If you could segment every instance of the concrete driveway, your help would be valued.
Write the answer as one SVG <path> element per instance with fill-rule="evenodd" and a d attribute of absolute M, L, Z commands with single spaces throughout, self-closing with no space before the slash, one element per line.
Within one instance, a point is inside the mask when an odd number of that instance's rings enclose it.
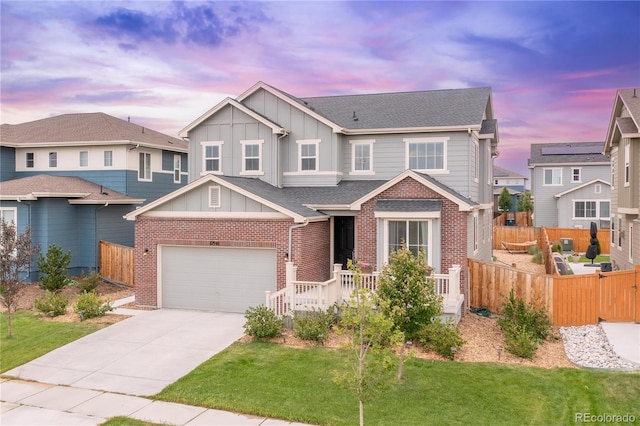
<path fill-rule="evenodd" d="M 154 395 L 242 336 L 245 317 L 241 314 L 161 309 L 153 311 L 146 311 L 66 345 L 28 363 L 4 373 L 4 375 L 45 383 L 62 385 L 142 396 Z"/>

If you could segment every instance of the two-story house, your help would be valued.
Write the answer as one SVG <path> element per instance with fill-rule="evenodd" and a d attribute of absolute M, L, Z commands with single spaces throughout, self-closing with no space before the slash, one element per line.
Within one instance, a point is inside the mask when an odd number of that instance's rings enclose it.
<path fill-rule="evenodd" d="M 98 267 L 98 244 L 100 240 L 131 246 L 134 242 L 134 228 L 131 222 L 124 220 L 123 216 L 145 202 L 152 201 L 185 185 L 187 181 L 187 142 L 103 113 L 84 114 L 67 114 L 14 125 L 4 123 L 0 128 L 0 210 L 3 219 L 15 222 L 20 233 L 30 225 L 34 244 L 40 244 L 43 255 L 49 245 L 55 244 L 72 253 L 69 274 Z M 38 279 L 35 264 L 28 279 Z"/>
<path fill-rule="evenodd" d="M 512 205 L 511 212 L 515 212 L 517 208 L 517 201 L 519 196 L 525 192 L 527 178 L 520 174 L 494 164 L 493 173 L 493 183 L 494 205 L 494 211 L 499 212 L 499 204 L 498 202 L 500 195 L 504 188 L 507 188 L 512 200 Z"/>
<path fill-rule="evenodd" d="M 261 81 L 235 99 L 227 98 L 183 129 L 180 135 L 189 139 L 189 185 L 126 215 L 136 226 L 136 302 L 141 305 L 243 312 L 249 307 L 265 304 L 265 291 L 275 291 L 284 287 L 288 264 L 296 267 L 298 280 L 323 281 L 330 277 L 335 264 L 345 265 L 350 258 L 381 267 L 404 241 L 416 255 L 421 251 L 435 271 L 446 271 L 454 265 L 465 265 L 468 257 L 489 261 L 492 257 L 493 156 L 497 153 L 498 136 L 490 88 L 297 98 Z M 467 295 L 467 271 L 463 266 L 459 291 Z"/>
<path fill-rule="evenodd" d="M 555 143 L 531 144 L 528 166 L 531 171 L 531 189 L 534 202 L 533 223 L 534 227 L 589 228 L 591 222 L 596 222 L 599 228 L 609 228 L 610 210 L 610 164 L 609 157 L 603 154 L 604 142 L 583 142 L 579 143 Z"/>
<path fill-rule="evenodd" d="M 604 153 L 611 157 L 611 258 L 614 269 L 632 269 L 640 263 L 640 89 L 618 89 L 615 99 L 611 119 L 609 125 L 604 149 Z"/>

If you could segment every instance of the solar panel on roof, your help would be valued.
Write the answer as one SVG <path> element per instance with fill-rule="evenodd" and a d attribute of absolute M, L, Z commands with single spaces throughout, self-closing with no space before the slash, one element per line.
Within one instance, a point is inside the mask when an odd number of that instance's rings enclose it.
<path fill-rule="evenodd" d="M 588 154 L 598 154 L 602 153 L 602 147 L 593 146 L 568 145 L 564 146 L 541 147 L 541 155 L 565 155 Z"/>

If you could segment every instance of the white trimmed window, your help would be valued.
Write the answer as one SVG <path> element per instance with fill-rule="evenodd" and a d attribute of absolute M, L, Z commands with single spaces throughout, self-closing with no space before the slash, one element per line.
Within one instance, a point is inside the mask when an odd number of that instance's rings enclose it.
<path fill-rule="evenodd" d="M 217 185 L 213 186 L 209 186 L 209 207 L 215 208 L 219 208 L 221 204 L 221 187 Z"/>
<path fill-rule="evenodd" d="M 610 215 L 610 201 L 592 200 L 573 200 L 574 210 L 574 215 L 573 219 L 607 219 Z"/>
<path fill-rule="evenodd" d="M 27 152 L 26 155 L 26 165 L 25 163 L 26 168 L 34 168 L 35 164 L 35 154 L 32 152 Z"/>
<path fill-rule="evenodd" d="M 351 169 L 351 173 L 369 173 L 373 172 L 372 164 L 373 146 L 374 140 L 370 140 L 368 141 L 351 141 L 352 160 Z"/>
<path fill-rule="evenodd" d="M 80 151 L 79 154 L 79 166 L 82 167 L 88 167 L 88 151 Z"/>
<path fill-rule="evenodd" d="M 618 231 L 619 229 L 618 235 L 618 239 L 617 243 L 618 249 L 622 250 L 622 217 L 620 216 L 618 216 Z"/>
<path fill-rule="evenodd" d="M 385 262 L 388 262 L 389 256 L 392 252 L 401 248 L 403 242 L 406 244 L 408 249 L 417 257 L 420 251 L 423 251 L 428 265 L 431 265 L 432 256 L 429 250 L 432 220 L 396 220 L 390 219 L 386 221 L 386 245 Z"/>
<path fill-rule="evenodd" d="M 263 174 L 262 165 L 262 146 L 264 142 L 263 140 L 246 140 L 240 141 L 242 148 L 242 166 L 241 175 L 254 175 Z"/>
<path fill-rule="evenodd" d="M 473 219 L 473 224 L 474 246 L 474 253 L 477 253 L 479 246 L 479 221 L 478 212 L 474 210 Z"/>
<path fill-rule="evenodd" d="M 630 185 L 630 146 L 628 143 L 624 148 L 624 186 L 626 187 Z"/>
<path fill-rule="evenodd" d="M 113 165 L 113 151 L 109 150 L 105 150 L 107 151 L 104 151 L 104 166 L 107 167 L 112 167 Z"/>
<path fill-rule="evenodd" d="M 572 176 L 571 178 L 573 183 L 581 182 L 581 169 L 579 168 L 572 168 Z"/>
<path fill-rule="evenodd" d="M 404 141 L 406 145 L 406 168 L 417 171 L 440 172 L 446 172 L 447 164 L 447 144 L 448 138 L 406 138 Z"/>
<path fill-rule="evenodd" d="M 479 151 L 479 145 L 477 141 L 473 141 L 471 145 L 472 165 L 473 168 L 472 175 L 475 183 L 479 181 L 480 158 Z"/>
<path fill-rule="evenodd" d="M 146 152 L 139 152 L 139 160 L 138 181 L 152 181 L 151 174 L 151 154 Z"/>
<path fill-rule="evenodd" d="M 57 166 L 57 152 L 49 152 L 49 167 L 52 168 L 56 168 Z"/>
<path fill-rule="evenodd" d="M 209 142 L 201 142 L 202 150 L 202 159 L 203 157 L 202 172 L 205 173 L 211 173 L 218 174 L 222 173 L 222 147 L 224 143 L 223 141 L 213 141 Z"/>
<path fill-rule="evenodd" d="M 298 148 L 298 170 L 301 172 L 318 171 L 319 162 L 318 157 L 320 140 L 297 140 Z"/>
<path fill-rule="evenodd" d="M 181 183 L 181 156 L 179 155 L 174 155 L 174 183 Z"/>
<path fill-rule="evenodd" d="M 549 168 L 544 170 L 544 186 L 557 186 L 562 185 L 562 168 Z"/>
<path fill-rule="evenodd" d="M 6 223 L 10 223 L 13 222 L 17 229 L 17 208 L 15 207 L 6 207 L 4 208 L 0 208 L 0 219 Z"/>

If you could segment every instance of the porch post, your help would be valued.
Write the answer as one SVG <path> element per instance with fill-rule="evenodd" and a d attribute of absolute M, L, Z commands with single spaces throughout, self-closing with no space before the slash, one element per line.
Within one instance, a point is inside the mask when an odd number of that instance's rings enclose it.
<path fill-rule="evenodd" d="M 448 299 L 453 302 L 457 302 L 460 295 L 460 283 L 461 265 L 454 264 L 451 268 L 448 269 L 449 275 L 449 290 Z"/>
<path fill-rule="evenodd" d="M 337 263 L 333 265 L 333 277 L 334 281 L 333 288 L 330 289 L 329 294 L 329 306 L 333 305 L 333 303 L 342 301 L 342 285 L 341 278 L 342 264 Z"/>

